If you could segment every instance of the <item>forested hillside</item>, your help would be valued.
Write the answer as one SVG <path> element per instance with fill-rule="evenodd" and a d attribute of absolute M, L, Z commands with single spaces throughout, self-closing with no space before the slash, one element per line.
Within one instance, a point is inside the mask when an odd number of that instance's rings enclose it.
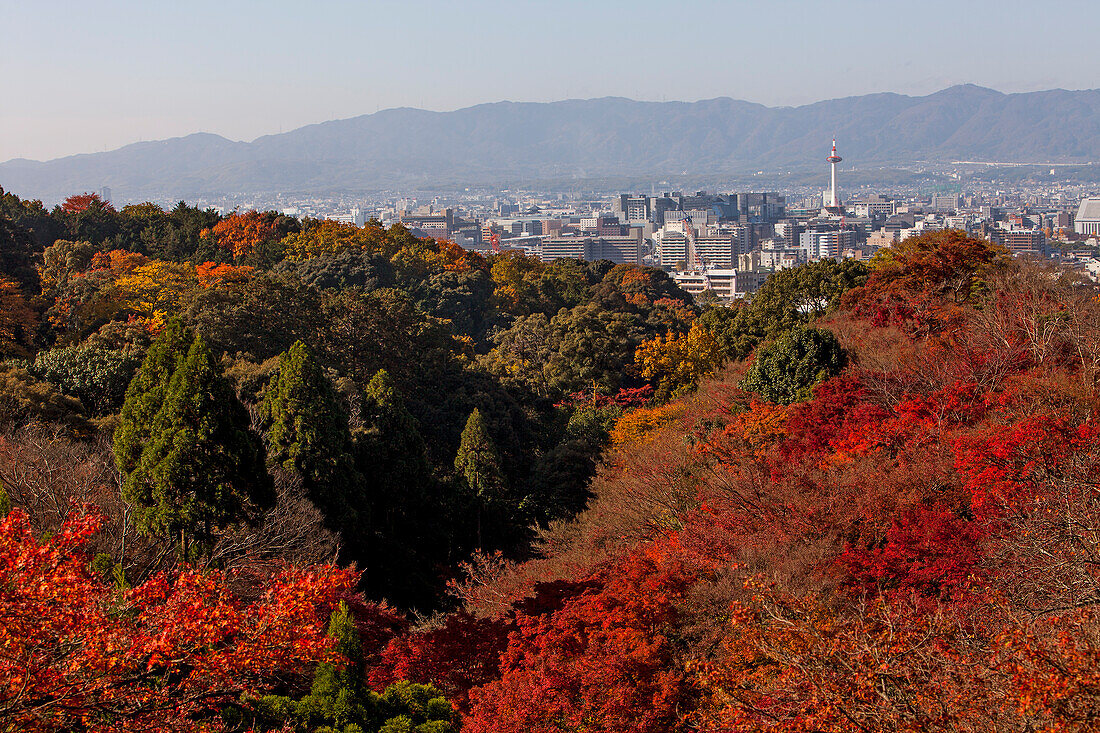
<path fill-rule="evenodd" d="M 1100 303 L 1093 283 L 1016 260 L 984 241 L 945 231 L 909 240 L 865 263 L 825 261 L 775 274 L 748 304 L 699 307 L 661 272 L 632 266 L 479 255 L 396 228 L 356 227 L 244 211 L 224 218 L 188 207 L 129 206 L 117 212 L 91 195 L 74 196 L 52 211 L 7 194 L 0 196 L 0 477 L 5 518 L 0 524 L 0 722 L 15 730 L 548 731 L 1093 731 L 1100 717 L 1096 384 L 1100 368 Z"/>

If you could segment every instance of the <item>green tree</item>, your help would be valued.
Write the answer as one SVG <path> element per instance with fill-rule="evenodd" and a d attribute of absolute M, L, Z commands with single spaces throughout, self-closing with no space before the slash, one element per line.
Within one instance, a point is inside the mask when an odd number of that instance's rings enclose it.
<path fill-rule="evenodd" d="M 800 327 L 788 332 L 757 350 L 755 359 L 741 385 L 743 389 L 759 393 L 765 399 L 776 404 L 787 404 L 808 400 L 812 395 L 813 387 L 837 374 L 848 364 L 847 354 L 832 333 L 826 330 Z"/>
<path fill-rule="evenodd" d="M 35 375 L 56 385 L 62 392 L 80 399 L 85 408 L 95 415 L 109 414 L 119 409 L 123 402 L 128 385 L 132 379 L 137 365 L 136 358 L 121 351 L 99 348 L 85 345 L 40 352 L 36 357 L 31 370 Z"/>
<path fill-rule="evenodd" d="M 225 380 L 201 337 L 195 337 L 184 359 L 178 361 L 150 427 L 140 426 L 131 433 L 143 432 L 150 436 L 132 470 L 125 470 L 126 449 L 116 441 L 116 460 L 124 474 L 123 497 L 135 506 L 135 522 L 140 531 L 150 535 L 179 536 L 181 557 L 188 558 L 203 554 L 220 528 L 249 517 L 255 509 L 274 504 L 274 491 L 265 467 L 263 444 L 249 429 L 249 416 Z"/>
<path fill-rule="evenodd" d="M 746 305 L 732 308 L 721 306 L 711 307 L 698 318 L 699 325 L 715 335 L 724 353 L 730 358 L 737 360 L 744 359 L 763 341 L 775 338 L 787 330 L 807 323 L 836 308 L 843 294 L 867 281 L 868 269 L 864 263 L 854 260 L 837 261 L 832 259 L 825 259 L 797 267 L 781 270 L 771 275 Z"/>
<path fill-rule="evenodd" d="M 439 690 L 431 686 L 402 682 L 391 685 L 380 695 L 371 691 L 365 686 L 363 650 L 353 615 L 345 602 L 341 601 L 339 607 L 332 615 L 328 633 L 335 641 L 335 651 L 343 658 L 344 664 L 323 663 L 318 665 L 309 694 L 297 701 L 285 696 L 266 696 L 259 701 L 259 714 L 267 723 L 288 726 L 297 731 L 323 731 L 327 733 L 380 733 L 384 731 L 407 731 L 411 733 L 455 733 L 456 712 Z"/>
<path fill-rule="evenodd" d="M 95 429 L 87 420 L 79 400 L 63 394 L 51 383 L 38 380 L 27 370 L 18 366 L 15 361 L 0 365 L 0 425 L 6 428 L 31 422 L 42 422 L 63 426 L 75 435 L 90 436 Z"/>
<path fill-rule="evenodd" d="M 336 640 L 335 650 L 348 662 L 339 666 L 331 663 L 323 663 L 317 666 L 310 694 L 297 703 L 297 715 L 300 720 L 315 724 L 326 724 L 338 729 L 343 729 L 350 724 L 360 724 L 368 714 L 365 705 L 368 692 L 364 684 L 363 649 L 354 619 L 346 602 L 342 601 L 331 617 L 328 635 Z"/>
<path fill-rule="evenodd" d="M 482 514 L 488 511 L 495 514 L 505 496 L 505 485 L 500 456 L 479 410 L 475 408 L 469 417 L 461 436 L 459 448 L 454 462 L 455 470 L 464 481 L 475 501 L 477 513 L 477 546 L 482 548 Z"/>
<path fill-rule="evenodd" d="M 359 502 L 355 495 L 361 481 L 353 466 L 347 413 L 321 366 L 304 343 L 298 340 L 281 356 L 278 375 L 268 386 L 261 404 L 261 415 L 266 429 L 271 462 L 300 473 L 310 497 L 320 508 L 331 528 L 347 532 L 358 526 Z"/>
<path fill-rule="evenodd" d="M 39 284 L 39 278 L 35 263 L 36 248 L 32 235 L 19 225 L 0 213 L 0 275 L 14 280 L 29 294 L 35 294 Z M 0 187 L 0 197 L 4 192 Z"/>
<path fill-rule="evenodd" d="M 154 420 L 163 405 L 169 383 L 179 363 L 187 353 L 194 340 L 194 335 L 177 319 L 172 319 L 148 349 L 141 366 L 127 388 L 118 425 L 114 434 L 113 447 L 116 465 L 121 473 L 128 475 L 135 470 L 145 449 L 152 440 Z"/>
<path fill-rule="evenodd" d="M 371 379 L 363 395 L 362 414 L 363 427 L 355 433 L 356 464 L 363 478 L 365 499 L 369 507 L 371 530 L 364 548 L 365 582 L 369 594 L 417 606 L 431 601 L 422 594 L 439 583 L 430 569 L 445 561 L 446 543 L 441 541 L 450 529 L 440 515 L 446 515 L 438 485 L 431 473 L 425 444 L 415 418 L 409 413 L 388 372 L 381 370 Z"/>

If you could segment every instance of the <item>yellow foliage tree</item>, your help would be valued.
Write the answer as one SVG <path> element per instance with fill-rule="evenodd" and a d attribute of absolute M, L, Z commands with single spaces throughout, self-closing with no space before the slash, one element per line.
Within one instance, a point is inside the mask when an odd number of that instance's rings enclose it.
<path fill-rule="evenodd" d="M 719 343 L 712 333 L 695 322 L 686 334 L 670 333 L 663 337 L 658 336 L 641 344 L 635 352 L 635 362 L 640 368 L 642 376 L 655 384 L 657 398 L 663 399 L 684 394 L 694 389 L 700 379 L 718 369 L 722 364 L 725 358 Z"/>
<path fill-rule="evenodd" d="M 185 295 L 200 286 L 194 265 L 155 260 L 135 269 L 129 274 L 119 278 L 115 284 L 118 302 L 123 308 L 141 316 L 151 318 L 155 321 L 163 320 L 167 315 L 179 312 Z"/>
<path fill-rule="evenodd" d="M 650 439 L 657 431 L 682 417 L 685 412 L 685 407 L 679 403 L 672 403 L 650 408 L 640 408 L 627 413 L 618 419 L 610 434 L 612 444 L 615 448 L 620 448 L 641 443 Z"/>
<path fill-rule="evenodd" d="M 388 242 L 385 231 L 379 226 L 370 224 L 364 227 L 360 227 L 336 221 L 326 220 L 322 221 L 311 221 L 302 231 L 289 235 L 281 241 L 288 260 L 305 260 L 328 255 L 335 255 L 348 250 L 358 250 L 390 257 L 394 254 L 393 247 L 386 247 Z"/>

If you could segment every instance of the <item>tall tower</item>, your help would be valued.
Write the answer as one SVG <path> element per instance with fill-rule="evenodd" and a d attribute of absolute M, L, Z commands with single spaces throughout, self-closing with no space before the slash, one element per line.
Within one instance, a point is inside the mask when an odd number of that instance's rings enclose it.
<path fill-rule="evenodd" d="M 825 159 L 831 164 L 831 188 L 826 206 L 831 207 L 836 207 L 840 206 L 837 187 L 837 164 L 843 160 L 837 153 L 835 137 L 833 142 L 831 155 Z"/>

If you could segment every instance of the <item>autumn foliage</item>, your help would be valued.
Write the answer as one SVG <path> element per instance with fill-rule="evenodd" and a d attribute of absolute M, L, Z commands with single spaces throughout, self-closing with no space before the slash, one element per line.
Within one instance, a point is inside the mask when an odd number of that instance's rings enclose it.
<path fill-rule="evenodd" d="M 59 532 L 44 542 L 34 537 L 24 512 L 15 509 L 0 524 L 0 690 L 4 702 L 0 717 L 6 729 L 30 731 L 108 731 L 199 730 L 217 726 L 219 709 L 236 703 L 244 693 L 255 694 L 279 683 L 279 677 L 330 657 L 331 651 L 325 632 L 328 616 L 340 598 L 354 589 L 355 573 L 331 567 L 288 568 L 262 581 L 263 591 L 257 600 L 245 601 L 232 590 L 233 579 L 221 573 L 187 570 L 155 576 L 133 589 L 119 589 L 91 570 L 85 547 L 103 520 L 94 514 L 72 515 Z"/>
<path fill-rule="evenodd" d="M 1013 260 L 988 242 L 949 230 L 912 238 L 864 263 L 824 261 L 778 273 L 747 304 L 700 309 L 661 271 L 634 266 L 475 253 L 395 227 L 289 220 L 271 212 L 217 213 L 144 204 L 117 212 L 86 195 L 45 213 L 20 206 L 22 220 L 54 233 L 37 251 L 2 227 L 10 252 L 30 252 L 0 280 L 0 345 L 11 360 L 0 374 L 0 516 L 0 728 L 32 731 L 303 730 L 407 730 L 651 732 L 1092 731 L 1100 720 L 1100 290 L 1069 272 Z M 238 407 L 234 433 L 267 447 L 269 462 L 248 462 L 250 474 L 271 477 L 274 495 L 247 512 L 225 509 L 196 553 L 174 553 L 174 536 L 140 535 L 104 446 L 122 414 L 157 403 L 162 376 L 191 361 L 218 378 L 216 411 L 198 379 L 173 380 L 174 412 L 131 434 L 136 450 L 186 426 Z M 129 409 L 103 387 L 127 382 L 143 355 L 153 358 Z M 178 332 L 210 346 L 184 361 L 155 346 Z M 197 475 L 182 460 L 241 469 L 173 449 L 171 487 Z M 227 454 L 232 441 L 217 439 L 199 452 Z M 287 445 L 309 448 L 303 460 L 284 460 Z M 366 573 L 320 564 L 335 556 Z"/>
<path fill-rule="evenodd" d="M 218 246 L 232 254 L 233 258 L 238 260 L 249 255 L 264 242 L 278 238 L 275 227 L 269 218 L 254 210 L 250 210 L 243 213 L 235 212 L 216 224 L 208 233 L 216 241 Z"/>
<path fill-rule="evenodd" d="M 499 658 L 499 678 L 469 690 L 469 730 L 902 731 L 1095 730 L 1100 713 L 1100 627 L 1096 619 L 1100 515 L 1093 333 L 1084 324 L 1100 315 L 1094 287 L 1055 275 L 1037 275 L 981 242 L 952 234 L 921 239 L 881 257 L 868 280 L 822 322 L 852 357 L 841 371 L 780 406 L 749 392 L 743 364 L 702 382 L 693 397 L 626 411 L 612 430 L 612 449 L 593 484 L 595 498 L 576 522 L 548 533 L 543 557 L 500 570 L 464 597 L 511 631 Z M 554 578 L 566 589 L 553 605 L 538 607 L 539 588 Z"/>

